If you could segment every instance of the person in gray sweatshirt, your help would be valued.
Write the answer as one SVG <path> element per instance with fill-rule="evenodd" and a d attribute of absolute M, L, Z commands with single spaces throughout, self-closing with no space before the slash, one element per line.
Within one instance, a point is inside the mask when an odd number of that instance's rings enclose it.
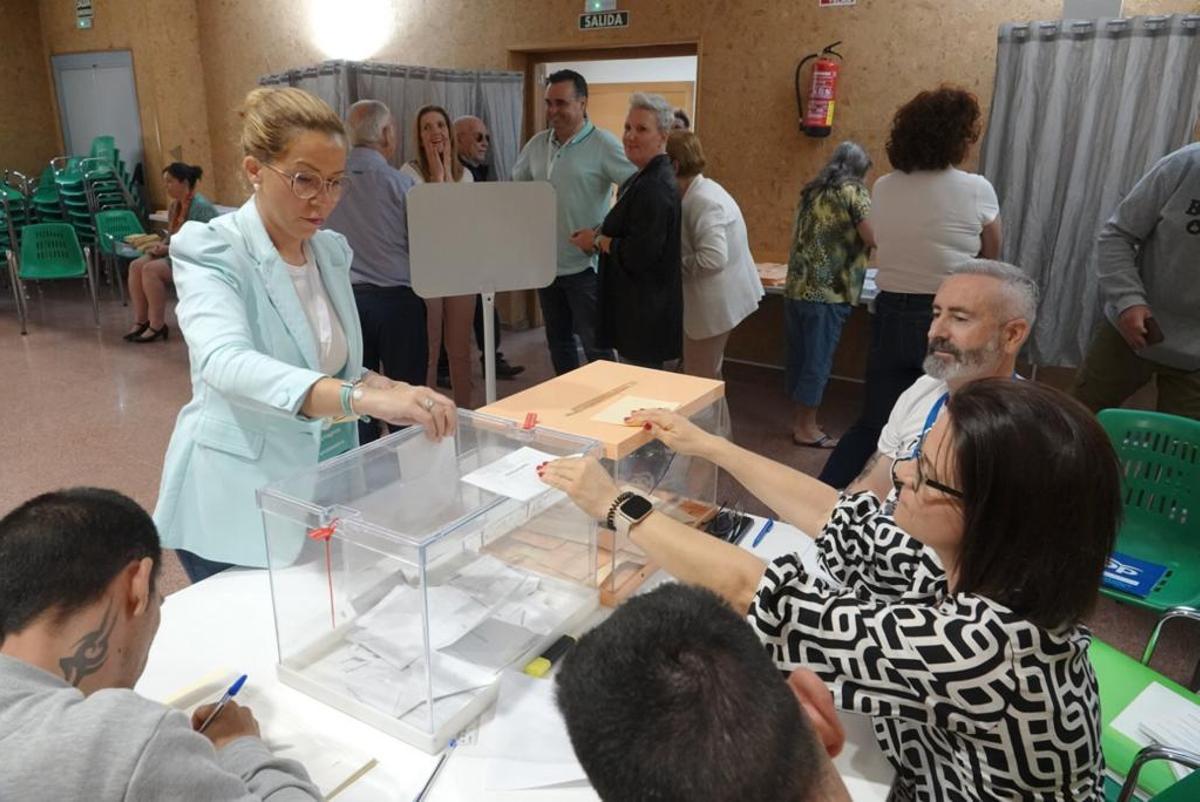
<path fill-rule="evenodd" d="M 1106 319 L 1099 324 L 1073 389 L 1074 395 L 1094 410 L 1118 406 L 1153 377 L 1157 383 L 1159 411 L 1200 419 L 1200 142 L 1183 147 L 1161 159 L 1140 179 L 1100 231 L 1097 266 Z"/>
<path fill-rule="evenodd" d="M 259 736 L 258 726 L 250 709 L 229 702 L 201 735 L 195 729 L 213 706 L 200 707 L 190 721 L 184 713 L 140 697 L 131 690 L 142 673 L 159 621 L 162 598 L 156 586 L 163 553 L 153 521 L 135 502 L 112 490 L 80 488 L 43 494 L 25 503 L 0 520 L 0 800 L 81 800 L 135 802 L 154 800 L 204 800 L 208 802 L 321 800 L 321 795 L 299 763 L 274 757 Z"/>

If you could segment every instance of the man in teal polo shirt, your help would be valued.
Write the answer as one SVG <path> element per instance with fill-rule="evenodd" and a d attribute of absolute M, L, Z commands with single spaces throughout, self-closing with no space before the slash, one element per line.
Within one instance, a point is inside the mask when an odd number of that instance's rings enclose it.
<path fill-rule="evenodd" d="M 613 351 L 596 348 L 598 282 L 594 256 L 583 253 L 568 241 L 573 231 L 599 226 L 609 209 L 613 184 L 620 185 L 637 171 L 625 156 L 621 143 L 612 134 L 593 125 L 586 116 L 588 89 L 585 78 L 573 70 L 560 70 L 549 75 L 544 99 L 550 128 L 535 135 L 522 149 L 512 173 L 515 181 L 551 181 L 557 193 L 557 276 L 551 285 L 538 291 L 545 323 L 547 341 L 556 374 L 560 375 L 580 366 L 575 336 L 579 337 L 588 361 L 599 359 L 616 360 Z"/>

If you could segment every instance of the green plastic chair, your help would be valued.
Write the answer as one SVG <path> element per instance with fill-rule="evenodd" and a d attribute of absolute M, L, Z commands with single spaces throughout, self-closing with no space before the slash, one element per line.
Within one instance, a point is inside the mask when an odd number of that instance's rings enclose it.
<path fill-rule="evenodd" d="M 123 305 L 127 305 L 121 268 L 117 261 L 119 243 L 123 243 L 124 238 L 129 235 L 146 233 L 142 223 L 134 212 L 124 209 L 98 211 L 94 217 L 98 253 L 107 263 L 115 276 L 119 294 Z"/>
<path fill-rule="evenodd" d="M 1089 657 L 1097 677 L 1100 699 L 1102 724 L 1101 743 L 1108 769 L 1126 778 L 1126 786 L 1136 785 L 1141 791 L 1151 795 L 1161 794 L 1177 785 L 1176 778 L 1168 766 L 1162 763 L 1137 762 L 1142 746 L 1111 726 L 1114 719 L 1150 684 L 1157 683 L 1195 703 L 1200 704 L 1200 696 L 1100 640 L 1093 640 L 1089 649 Z M 1108 784 L 1106 794 L 1109 802 L 1117 799 L 1115 785 Z M 1198 773 L 1184 782 L 1200 782 Z M 1180 798 L 1200 799 L 1200 795 Z M 1154 801 L 1160 800 L 1160 796 L 1153 796 Z"/>
<path fill-rule="evenodd" d="M 1106 784 L 1106 799 L 1110 802 L 1129 802 L 1134 799 L 1140 772 L 1145 766 L 1156 760 L 1166 760 L 1179 763 L 1193 769 L 1192 773 L 1179 780 L 1165 790 L 1149 798 L 1148 802 L 1196 802 L 1200 797 L 1200 772 L 1194 770 L 1200 767 L 1200 756 L 1187 751 L 1156 746 L 1147 746 L 1139 752 L 1124 783 L 1114 795 L 1110 786 Z"/>
<path fill-rule="evenodd" d="M 63 223 L 42 223 L 24 226 L 21 230 L 19 257 L 8 251 L 7 259 L 23 336 L 27 333 L 26 321 L 27 314 L 23 281 L 32 280 L 39 281 L 84 278 L 89 286 L 96 327 L 100 327 L 95 277 L 92 267 L 90 249 L 81 247 L 73 226 Z"/>
<path fill-rule="evenodd" d="M 1117 538 L 1116 550 L 1135 558 L 1166 566 L 1168 571 L 1147 597 L 1142 598 L 1104 586 L 1100 592 L 1117 600 L 1162 613 L 1176 607 L 1200 607 L 1200 421 L 1154 412 L 1123 409 L 1107 409 L 1100 412 L 1098 420 L 1108 434 L 1122 465 L 1122 486 L 1125 519 Z"/>

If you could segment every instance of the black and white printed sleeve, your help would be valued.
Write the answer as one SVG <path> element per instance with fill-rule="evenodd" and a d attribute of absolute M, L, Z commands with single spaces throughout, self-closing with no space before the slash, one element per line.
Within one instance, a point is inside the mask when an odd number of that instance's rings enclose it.
<path fill-rule="evenodd" d="M 929 800 L 1022 799 L 1085 799 L 1097 788 L 1102 764 L 1099 743 L 1098 693 L 1086 654 L 1089 637 L 1081 626 L 1049 634 L 987 598 L 971 594 L 947 594 L 944 572 L 934 556 L 879 511 L 879 501 L 866 494 L 842 498 L 819 541 L 821 562 L 834 582 L 811 575 L 795 555 L 782 556 L 767 566 L 747 617 L 784 673 L 802 666 L 815 671 L 829 686 L 839 709 L 870 715 L 882 750 L 897 769 L 896 798 Z"/>

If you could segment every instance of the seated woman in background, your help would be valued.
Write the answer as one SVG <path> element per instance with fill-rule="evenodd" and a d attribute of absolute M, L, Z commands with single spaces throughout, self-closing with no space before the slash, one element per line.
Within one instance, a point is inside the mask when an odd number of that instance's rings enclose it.
<path fill-rule="evenodd" d="M 564 459 L 539 468 L 546 483 L 565 491 L 589 514 L 607 520 L 680 581 L 702 585 L 720 594 L 755 627 L 782 672 L 807 666 L 829 686 L 840 709 L 871 715 L 877 741 L 897 772 L 893 800 L 1095 799 L 1103 796 L 1098 689 L 1088 654 L 1090 633 L 1080 622 L 1094 603 L 1122 511 L 1118 463 L 1108 438 L 1088 410 L 1061 392 L 1037 383 L 998 378 L 975 381 L 952 395 L 915 456 L 894 464 L 894 516 L 868 491 L 843 496 L 818 480 L 708 434 L 675 413 L 654 410 L 632 416 L 677 453 L 701 455 L 725 469 L 785 520 L 816 537 L 818 573 L 792 553 L 766 563 L 749 552 L 651 510 L 642 499 L 626 497 L 595 459 Z"/>
<path fill-rule="evenodd" d="M 870 195 L 863 181 L 872 163 L 864 149 L 852 141 L 841 142 L 819 174 L 802 189 L 796 215 L 785 289 L 785 326 L 787 346 L 786 381 L 788 393 L 796 405 L 791 438 L 796 445 L 832 449 L 837 443 L 820 429 L 816 419 L 843 327 L 861 293 L 869 251 L 875 244 L 869 221 Z"/>
<path fill-rule="evenodd" d="M 218 215 L 217 210 L 204 196 L 196 191 L 196 185 L 202 176 L 202 168 L 175 161 L 164 169 L 163 176 L 166 191 L 171 200 L 168 210 L 168 239 L 152 247 L 147 253 L 133 261 L 129 266 L 128 283 L 134 318 L 133 328 L 124 336 L 125 341 L 142 343 L 168 339 L 169 331 L 164 319 L 167 289 L 172 277 L 168 245 L 169 239 L 188 221 L 207 222 Z"/>
<path fill-rule="evenodd" d="M 454 400 L 459 407 L 472 407 L 472 340 L 476 295 L 426 299 L 428 341 L 427 386 L 436 386 L 437 367 L 444 339 Z M 418 110 L 414 135 L 419 144 L 418 158 L 406 163 L 400 172 L 418 183 L 473 183 L 473 175 L 459 159 L 456 140 L 448 113 L 441 106 L 427 105 Z"/>
<path fill-rule="evenodd" d="M 600 283 L 598 341 L 602 348 L 615 348 L 622 361 L 660 370 L 665 362 L 679 359 L 682 350 L 683 310 L 681 267 L 681 213 L 679 193 L 665 146 L 673 121 L 673 109 L 662 96 L 639 93 L 632 94 L 623 137 L 625 155 L 639 170 L 621 186 L 617 201 L 598 229 L 582 229 L 573 233 L 569 241 L 586 253 L 600 253 Z"/>
<path fill-rule="evenodd" d="M 682 205 L 682 276 L 684 307 L 683 369 L 687 374 L 720 380 L 725 347 L 732 330 L 757 308 L 764 291 L 749 245 L 745 221 L 739 206 L 724 188 L 701 173 L 706 164 L 699 138 L 692 132 L 676 130 L 668 139 L 667 154 L 675 171 Z"/>

